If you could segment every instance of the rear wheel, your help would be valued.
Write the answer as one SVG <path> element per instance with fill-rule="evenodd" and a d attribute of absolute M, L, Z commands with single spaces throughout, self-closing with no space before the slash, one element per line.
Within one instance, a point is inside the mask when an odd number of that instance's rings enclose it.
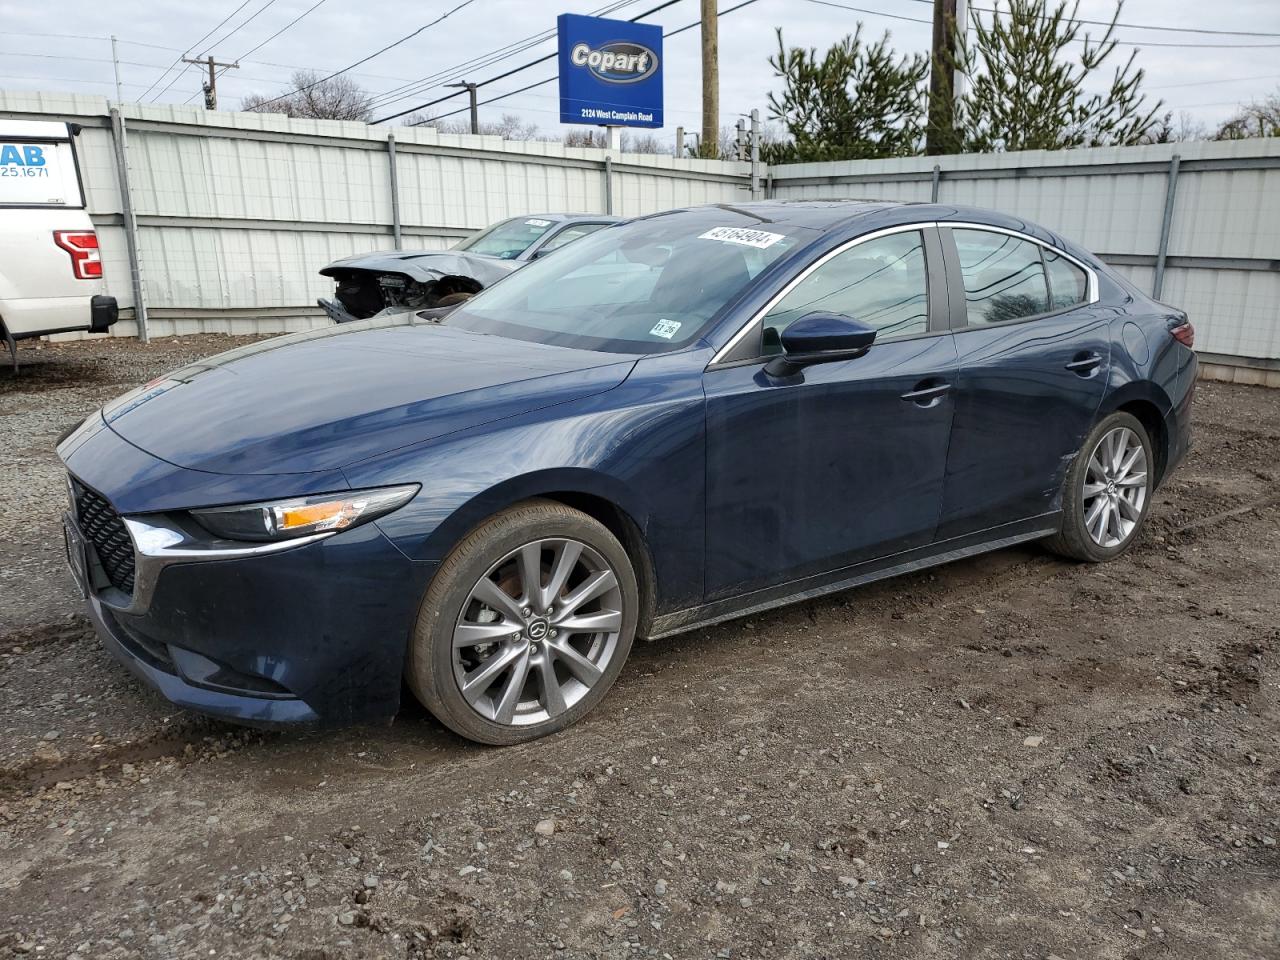
<path fill-rule="evenodd" d="M 1129 413 L 1117 412 L 1103 419 L 1089 435 L 1068 472 L 1064 488 L 1062 530 L 1045 543 L 1054 552 L 1083 561 L 1100 562 L 1118 557 L 1131 547 L 1146 519 L 1153 487 L 1153 454 L 1150 438 L 1140 421 Z"/>
<path fill-rule="evenodd" d="M 531 501 L 499 514 L 472 532 L 441 565 L 423 602 L 408 658 L 408 680 L 415 694 L 439 720 L 464 737 L 498 746 L 534 739 L 566 728 L 592 709 L 612 685 L 628 656 L 636 627 L 638 595 L 634 572 L 622 546 L 606 527 L 585 514 L 552 501 Z"/>

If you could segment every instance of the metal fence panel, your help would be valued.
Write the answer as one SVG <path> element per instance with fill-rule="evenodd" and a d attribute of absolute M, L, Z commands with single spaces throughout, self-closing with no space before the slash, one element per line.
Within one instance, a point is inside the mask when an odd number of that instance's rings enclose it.
<path fill-rule="evenodd" d="M 142 275 L 155 335 L 199 329 L 266 332 L 324 323 L 314 299 L 332 293 L 318 269 L 337 257 L 394 246 L 390 130 L 358 123 L 290 119 L 274 115 L 212 112 L 190 107 L 128 105 L 124 109 Z M 1160 295 L 1191 313 L 1202 351 L 1276 365 L 1280 352 L 1280 139 L 1229 142 L 781 165 L 769 170 L 773 197 L 788 199 L 854 198 L 930 202 L 936 186 L 938 202 L 994 208 L 1042 224 L 1093 250 L 1146 291 L 1156 285 L 1172 159 L 1180 157 Z M 748 200 L 750 164 L 643 155 L 607 157 L 604 151 L 397 127 L 395 160 L 403 248 L 443 249 L 470 232 L 512 215 L 560 211 L 638 215 L 686 205 Z M 101 97 L 0 91 L 0 115 L 31 119 L 66 119 L 84 124 L 77 146 L 91 216 L 99 231 L 108 287 L 130 318 L 133 294 L 107 102 Z M 131 335 L 134 323 L 126 318 L 116 332 Z"/>

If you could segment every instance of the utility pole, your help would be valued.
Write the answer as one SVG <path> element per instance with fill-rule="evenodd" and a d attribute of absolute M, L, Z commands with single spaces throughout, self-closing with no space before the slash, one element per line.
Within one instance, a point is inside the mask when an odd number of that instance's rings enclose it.
<path fill-rule="evenodd" d="M 230 63 L 217 62 L 211 54 L 205 59 L 195 59 L 183 58 L 183 62 L 198 65 L 207 65 L 208 73 L 208 79 L 203 85 L 206 110 L 217 110 L 216 73 L 214 68 L 221 67 L 225 69 L 239 68 L 238 62 Z"/>
<path fill-rule="evenodd" d="M 702 107 L 702 130 L 700 156 L 716 159 L 719 135 L 718 31 L 717 0 L 701 0 Z"/>
<path fill-rule="evenodd" d="M 951 152 L 956 148 L 955 123 L 956 26 L 957 0 L 934 0 L 934 8 L 928 125 L 926 136 L 926 154 L 935 155 Z"/>
<path fill-rule="evenodd" d="M 120 75 L 117 45 L 117 39 L 115 35 L 111 35 L 110 39 L 111 43 L 113 68 L 115 84 L 117 105 L 122 104 L 122 85 Z"/>
<path fill-rule="evenodd" d="M 460 82 L 446 85 L 451 88 L 466 89 L 469 95 L 470 119 L 470 132 L 473 134 L 479 134 L 477 91 L 478 84 L 474 82 Z"/>

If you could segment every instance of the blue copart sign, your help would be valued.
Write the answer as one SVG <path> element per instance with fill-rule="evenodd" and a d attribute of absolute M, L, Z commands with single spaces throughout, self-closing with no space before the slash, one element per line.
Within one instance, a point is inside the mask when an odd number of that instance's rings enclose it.
<path fill-rule="evenodd" d="M 662 51 L 662 27 L 655 25 L 568 14 L 558 16 L 560 118 L 562 123 L 638 127 L 661 127 L 663 122 Z"/>

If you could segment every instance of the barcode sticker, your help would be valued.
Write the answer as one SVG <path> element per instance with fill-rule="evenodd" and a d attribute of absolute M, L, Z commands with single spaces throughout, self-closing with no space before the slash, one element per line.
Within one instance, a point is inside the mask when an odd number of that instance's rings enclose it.
<path fill-rule="evenodd" d="M 767 248 L 784 239 L 784 235 L 753 229 L 726 227 L 716 227 L 700 235 L 698 239 L 707 239 L 750 246 L 761 249 Z"/>

